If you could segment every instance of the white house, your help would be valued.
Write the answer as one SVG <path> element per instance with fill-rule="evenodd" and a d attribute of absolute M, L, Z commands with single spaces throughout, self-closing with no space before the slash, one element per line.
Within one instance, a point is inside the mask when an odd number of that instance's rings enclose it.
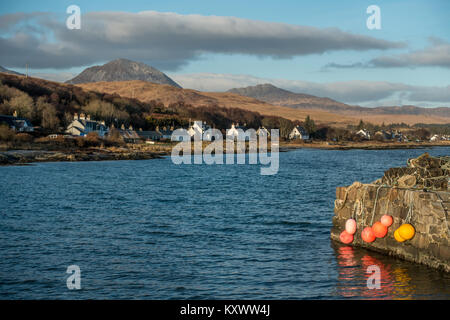
<path fill-rule="evenodd" d="M 247 131 L 247 128 L 243 126 L 239 126 L 239 123 L 235 124 L 233 123 L 230 129 L 227 129 L 226 134 L 226 139 L 231 140 L 243 141 L 256 140 L 256 131 L 253 129 L 248 129 Z"/>
<path fill-rule="evenodd" d="M 357 130 L 356 135 L 357 135 L 364 139 L 370 140 L 371 137 L 370 132 L 365 129 L 362 129 L 358 131 Z"/>
<path fill-rule="evenodd" d="M 271 136 L 270 135 L 270 132 L 263 126 L 264 127 L 260 127 L 256 132 L 257 135 L 261 135 L 267 137 Z"/>
<path fill-rule="evenodd" d="M 91 132 L 96 132 L 100 137 L 104 137 L 107 133 L 108 129 L 106 126 L 104 121 L 100 122 L 95 121 L 90 119 L 90 117 L 83 114 L 79 115 L 75 112 L 74 119 L 71 124 L 67 127 L 66 132 L 72 135 L 77 136 L 85 136 Z"/>
<path fill-rule="evenodd" d="M 211 127 L 206 124 L 206 122 L 200 121 L 193 121 L 195 122 L 191 125 L 190 125 L 187 131 L 192 140 L 195 136 L 201 137 L 206 141 L 211 141 L 212 139 L 212 135 L 208 132 L 205 137 L 204 134 L 207 130 L 211 128 Z"/>
<path fill-rule="evenodd" d="M 433 135 L 430 139 L 431 142 L 435 142 L 441 140 L 441 137 L 439 135 L 435 134 L 436 135 Z"/>
<path fill-rule="evenodd" d="M 306 130 L 302 127 L 301 126 L 297 126 L 296 125 L 289 135 L 289 139 L 296 139 L 309 140 L 309 135 Z"/>

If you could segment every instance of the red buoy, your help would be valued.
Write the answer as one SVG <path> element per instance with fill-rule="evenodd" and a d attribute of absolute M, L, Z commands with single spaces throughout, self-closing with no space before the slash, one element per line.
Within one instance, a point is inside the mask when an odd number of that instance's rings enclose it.
<path fill-rule="evenodd" d="M 345 244 L 348 244 L 353 242 L 354 237 L 353 235 L 348 233 L 348 232 L 344 230 L 344 231 L 341 232 L 340 237 L 340 241 Z"/>
<path fill-rule="evenodd" d="M 373 231 L 371 227 L 367 227 L 362 231 L 361 236 L 362 240 L 369 243 L 373 242 L 376 238 Z"/>
<path fill-rule="evenodd" d="M 376 222 L 372 227 L 373 232 L 376 238 L 381 238 L 385 237 L 388 231 L 387 227 L 381 222 Z"/>

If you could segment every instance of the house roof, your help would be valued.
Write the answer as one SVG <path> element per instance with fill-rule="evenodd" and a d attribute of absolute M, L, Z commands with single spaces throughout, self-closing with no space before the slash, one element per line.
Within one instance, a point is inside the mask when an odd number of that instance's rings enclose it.
<path fill-rule="evenodd" d="M 32 125 L 28 119 L 24 118 L 11 116 L 5 115 L 0 115 L 0 124 L 3 123 L 5 123 L 11 127 L 13 127 L 20 128 L 25 126 L 31 127 Z"/>

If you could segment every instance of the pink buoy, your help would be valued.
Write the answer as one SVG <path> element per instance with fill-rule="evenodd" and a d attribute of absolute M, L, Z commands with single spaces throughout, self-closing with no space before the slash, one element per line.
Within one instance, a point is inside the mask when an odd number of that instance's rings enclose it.
<path fill-rule="evenodd" d="M 356 233 L 357 225 L 355 220 L 353 219 L 348 219 L 346 222 L 345 227 L 345 231 L 350 234 L 353 235 Z"/>
<path fill-rule="evenodd" d="M 340 241 L 345 244 L 348 244 L 352 243 L 354 238 L 352 234 L 350 234 L 346 231 L 345 230 L 341 232 L 340 237 Z"/>
<path fill-rule="evenodd" d="M 393 221 L 393 220 L 392 216 L 388 215 L 383 215 L 381 218 L 381 222 L 384 226 L 388 227 L 392 225 Z"/>

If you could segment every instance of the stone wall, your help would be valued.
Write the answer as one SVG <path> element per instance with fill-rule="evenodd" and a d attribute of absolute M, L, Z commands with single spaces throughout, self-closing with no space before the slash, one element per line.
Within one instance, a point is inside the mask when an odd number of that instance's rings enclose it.
<path fill-rule="evenodd" d="M 331 234 L 332 239 L 338 241 L 340 233 L 344 230 L 346 220 L 354 215 L 357 222 L 357 230 L 352 245 L 362 247 L 414 262 L 420 263 L 435 268 L 450 272 L 450 192 L 446 190 L 438 190 L 410 189 L 378 184 L 363 184 L 356 182 L 348 187 L 338 187 L 336 191 L 335 212 Z M 383 238 L 379 238 L 371 243 L 362 242 L 361 231 L 373 222 L 379 221 L 383 214 L 391 215 L 394 221 L 388 230 L 388 234 Z M 411 202 L 414 205 L 410 222 L 415 228 L 416 232 L 413 239 L 400 243 L 396 241 L 393 236 L 394 232 L 401 224 L 405 223 Z M 372 215 L 376 197 L 377 189 L 379 189 L 375 213 L 372 219 Z"/>

